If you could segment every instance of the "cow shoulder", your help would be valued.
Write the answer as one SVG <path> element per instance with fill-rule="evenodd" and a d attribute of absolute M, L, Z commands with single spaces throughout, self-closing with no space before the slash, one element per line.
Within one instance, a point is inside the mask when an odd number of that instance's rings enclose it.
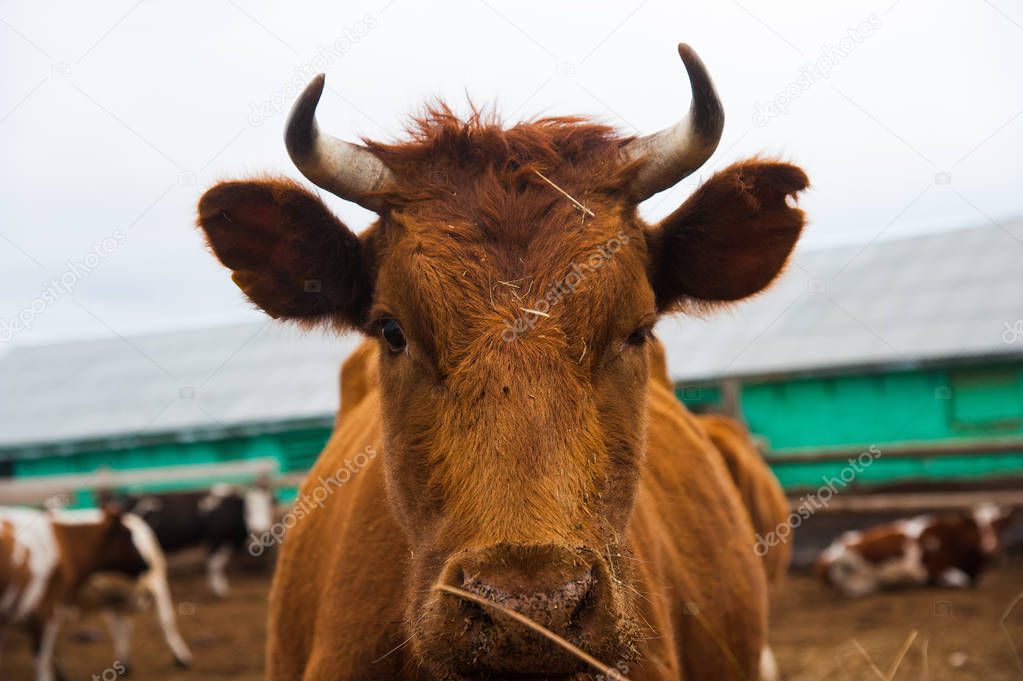
<path fill-rule="evenodd" d="M 409 549 L 388 501 L 383 469 L 379 411 L 375 400 L 360 400 L 339 424 L 301 487 L 284 525 L 291 525 L 283 538 L 270 599 L 269 678 L 325 679 L 359 677 L 358 670 L 380 672 L 392 668 L 396 679 L 400 674 L 401 652 L 390 655 L 376 665 L 371 664 L 401 643 L 402 596 Z"/>
<path fill-rule="evenodd" d="M 683 612 L 673 613 L 672 624 L 681 640 L 697 642 L 698 646 L 718 647 L 721 643 L 707 639 L 706 625 L 726 634 L 727 643 L 744 669 L 756 669 L 766 637 L 767 603 L 767 578 L 754 548 L 754 529 L 725 464 L 699 422 L 662 382 L 651 381 L 648 394 L 650 418 L 647 433 L 647 461 L 640 479 L 637 502 L 630 528 L 630 542 L 641 559 L 656 561 L 658 569 L 664 570 L 662 582 L 651 586 L 685 594 L 686 608 L 700 612 L 700 619 Z M 734 674 L 733 663 L 722 659 L 721 678 Z M 686 677 L 699 675 L 700 670 L 686 668 Z"/>

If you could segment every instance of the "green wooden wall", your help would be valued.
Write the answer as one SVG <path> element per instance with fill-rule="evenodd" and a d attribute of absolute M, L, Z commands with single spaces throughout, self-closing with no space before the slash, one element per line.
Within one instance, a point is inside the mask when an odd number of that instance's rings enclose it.
<path fill-rule="evenodd" d="M 175 441 L 133 446 L 92 446 L 68 453 L 59 452 L 16 458 L 11 462 L 12 477 L 21 478 L 53 475 L 90 474 L 103 467 L 115 470 L 125 470 L 208 464 L 268 458 L 277 459 L 280 472 L 285 473 L 308 470 L 319 455 L 331 432 L 330 427 L 302 427 L 291 430 L 197 441 Z M 123 490 L 127 492 L 160 491 L 208 486 L 216 482 L 233 482 L 218 479 L 202 480 L 193 479 L 186 482 L 171 480 Z M 92 492 L 79 490 L 72 505 L 78 507 L 89 507 L 95 505 Z M 295 489 L 282 489 L 279 495 L 283 501 L 290 500 L 294 495 Z"/>
<path fill-rule="evenodd" d="M 784 457 L 785 461 L 772 464 L 780 480 L 788 488 L 817 487 L 825 477 L 835 475 L 845 466 L 845 462 L 793 462 L 800 454 L 818 454 L 827 449 L 856 450 L 876 446 L 882 454 L 856 477 L 856 485 L 903 482 L 970 481 L 1006 478 L 1023 478 L 1023 447 L 1017 452 L 985 452 L 917 458 L 883 456 L 887 446 L 963 443 L 1010 442 L 1023 439 L 1023 362 L 952 368 L 937 368 L 747 382 L 741 386 L 741 409 L 751 431 L 765 440 L 768 457 Z M 695 410 L 713 409 L 720 399 L 717 385 L 678 386 L 677 395 Z"/>
<path fill-rule="evenodd" d="M 224 462 L 265 458 L 276 458 L 283 472 L 307 469 L 316 458 L 330 434 L 330 428 L 308 428 L 306 429 L 196 442 L 179 441 L 122 448 L 114 447 L 80 451 L 71 454 L 17 459 L 14 463 L 14 477 L 62 474 L 91 473 L 102 466 L 117 470 L 123 470 Z"/>

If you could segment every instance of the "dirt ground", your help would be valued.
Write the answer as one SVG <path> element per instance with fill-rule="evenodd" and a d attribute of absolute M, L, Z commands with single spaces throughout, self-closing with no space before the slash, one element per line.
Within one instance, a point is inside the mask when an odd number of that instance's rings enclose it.
<path fill-rule="evenodd" d="M 880 679 L 865 657 L 864 652 L 887 679 L 902 649 L 916 631 L 916 635 L 892 680 L 897 681 L 1023 681 L 1023 599 L 1023 573 L 1023 556 L 1016 556 L 984 575 L 978 587 L 966 590 L 926 589 L 882 593 L 856 600 L 842 599 L 806 576 L 791 576 L 777 600 L 773 617 L 772 640 L 777 659 L 787 681 L 835 681 Z"/>
<path fill-rule="evenodd" d="M 863 656 L 868 654 L 885 678 L 912 632 L 918 632 L 894 677 L 894 681 L 960 680 L 965 681 L 1023 681 L 1023 673 L 1009 638 L 1023 657 L 1023 602 L 1019 602 L 1000 625 L 1004 613 L 1023 590 L 1023 557 L 1016 556 L 988 574 L 978 588 L 962 591 L 928 589 L 881 594 L 854 601 L 841 600 L 803 574 L 791 576 L 778 600 L 774 615 L 773 646 L 787 681 L 834 681 L 878 679 Z M 190 671 L 176 670 L 150 613 L 136 617 L 135 654 L 130 678 L 143 680 L 202 681 L 217 679 L 252 681 L 262 678 L 266 598 L 270 579 L 264 574 L 240 572 L 231 575 L 232 598 L 224 602 L 212 599 L 200 574 L 179 576 L 172 582 L 182 632 L 194 651 L 195 665 Z M 66 625 L 58 650 L 70 680 L 116 679 L 112 649 L 101 619 L 91 618 Z M 29 681 L 32 677 L 27 638 L 13 632 L 7 642 L 0 678 L 6 681 Z"/>
<path fill-rule="evenodd" d="M 171 588 L 178 615 L 178 625 L 194 656 L 194 665 L 185 671 L 174 666 L 172 655 L 163 640 L 152 609 L 136 615 L 130 670 L 126 677 L 117 674 L 113 648 L 103 619 L 96 615 L 66 622 L 57 649 L 61 667 L 69 681 L 114 681 L 118 679 L 141 681 L 201 681 L 225 679 L 233 681 L 256 681 L 262 679 L 264 666 L 263 649 L 266 630 L 266 600 L 271 582 L 266 573 L 236 572 L 229 574 L 231 597 L 222 602 L 211 595 L 204 577 L 189 570 L 187 574 L 177 577 L 172 575 Z M 8 637 L 0 665 L 0 681 L 30 681 L 34 679 L 27 635 L 14 630 Z"/>

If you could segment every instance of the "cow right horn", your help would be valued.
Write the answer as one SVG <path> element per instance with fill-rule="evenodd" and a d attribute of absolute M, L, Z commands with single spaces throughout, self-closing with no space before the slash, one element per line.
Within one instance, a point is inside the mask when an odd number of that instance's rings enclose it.
<path fill-rule="evenodd" d="M 715 151 L 720 140 L 724 122 L 723 108 L 705 66 L 692 48 L 684 43 L 679 43 L 678 51 L 688 73 L 692 94 L 690 109 L 684 118 L 673 126 L 647 136 L 634 139 L 625 146 L 622 152 L 624 162 L 642 160 L 642 165 L 630 186 L 630 195 L 638 202 L 673 186 L 703 165 Z"/>
<path fill-rule="evenodd" d="M 325 84 L 325 75 L 321 73 L 314 78 L 295 101 L 286 124 L 285 143 L 289 156 L 303 175 L 318 186 L 340 197 L 379 213 L 384 206 L 376 193 L 385 189 L 393 183 L 393 175 L 389 168 L 366 147 L 320 133 L 315 118 L 315 112 Z"/>

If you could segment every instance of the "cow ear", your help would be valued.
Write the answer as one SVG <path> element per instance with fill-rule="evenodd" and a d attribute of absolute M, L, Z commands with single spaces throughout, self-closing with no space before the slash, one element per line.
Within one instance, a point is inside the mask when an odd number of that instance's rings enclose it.
<path fill-rule="evenodd" d="M 804 226 L 804 213 L 789 202 L 810 183 L 801 168 L 783 163 L 749 161 L 736 164 L 712 176 L 678 209 L 647 234 L 651 257 L 650 274 L 659 310 L 664 312 L 683 307 L 687 301 L 710 303 L 740 300 L 765 288 L 782 269 Z"/>
<path fill-rule="evenodd" d="M 351 327 L 361 326 L 369 307 L 372 288 L 369 251 L 351 231 L 333 215 L 319 198 L 288 178 L 253 181 L 223 182 L 208 190 L 199 201 L 198 221 L 216 258 L 233 271 L 232 279 L 251 301 L 274 318 L 283 318 L 310 323 L 329 318 Z"/>

